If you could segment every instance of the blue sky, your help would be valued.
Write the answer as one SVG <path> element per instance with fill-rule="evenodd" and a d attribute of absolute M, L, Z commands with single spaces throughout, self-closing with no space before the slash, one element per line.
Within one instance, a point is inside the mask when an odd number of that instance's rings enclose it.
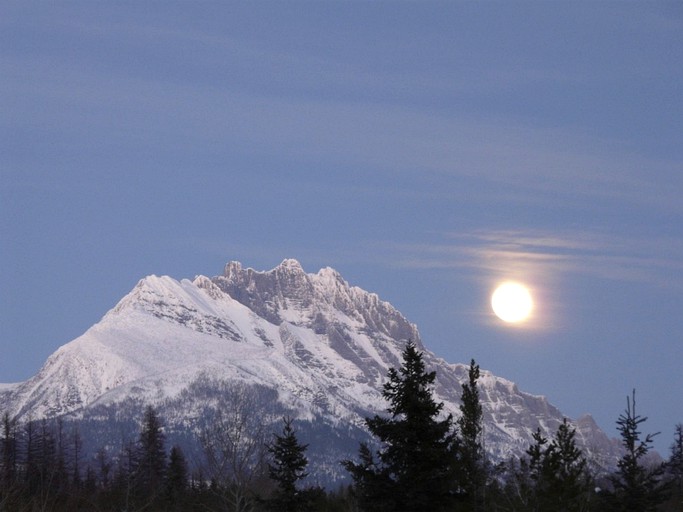
<path fill-rule="evenodd" d="M 517 382 L 522 390 L 545 395 L 572 418 L 589 411 L 610 434 L 632 388 L 636 388 L 639 412 L 649 417 L 644 431 L 662 431 L 656 446 L 666 452 L 683 411 L 683 6 L 677 2 L 83 2 L 4 2 L 0 8 L 0 252 L 0 382 L 20 381 L 35 374 L 49 354 L 90 327 L 146 274 L 168 274 L 178 279 L 219 274 L 230 259 L 263 271 L 291 256 L 312 273 L 327 265 L 337 269 L 352 284 L 377 293 L 418 325 L 425 345 L 449 362 L 468 362 L 473 356 L 483 367 Z M 487 302 L 496 282 L 512 278 L 531 286 L 537 306 L 533 319 L 522 327 L 509 328 L 493 317 Z"/>

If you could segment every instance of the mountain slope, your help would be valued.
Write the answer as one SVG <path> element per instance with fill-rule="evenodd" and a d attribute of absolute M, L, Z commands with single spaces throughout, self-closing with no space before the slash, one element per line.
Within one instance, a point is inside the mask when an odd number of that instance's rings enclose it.
<path fill-rule="evenodd" d="M 18 417 L 53 417 L 67 414 L 85 416 L 101 407 L 114 408 L 130 399 L 164 406 L 186 398 L 197 382 L 241 382 L 276 391 L 278 403 L 298 417 L 325 424 L 331 429 L 363 428 L 363 417 L 385 411 L 386 405 L 380 393 L 388 368 L 400 365 L 400 356 L 407 340 L 412 339 L 424 353 L 426 365 L 437 372 L 435 397 L 445 403 L 445 410 L 457 416 L 461 384 L 467 377 L 466 365 L 450 364 L 432 354 L 422 344 L 417 328 L 386 302 L 360 288 L 349 286 L 337 272 L 329 268 L 307 275 L 296 260 L 286 260 L 272 271 L 260 272 L 228 262 L 222 275 L 212 278 L 198 276 L 192 281 L 153 276 L 146 277 L 92 328 L 51 355 L 36 376 L 23 383 L 0 387 L 0 407 Z M 480 385 L 487 450 L 495 460 L 523 452 L 531 441 L 531 433 L 537 428 L 552 434 L 564 416 L 543 397 L 521 392 L 515 384 L 483 370 Z M 615 446 L 588 416 L 577 422 L 579 440 L 593 458 L 607 465 L 616 455 Z M 177 410 L 169 414 L 178 429 L 184 420 Z"/>

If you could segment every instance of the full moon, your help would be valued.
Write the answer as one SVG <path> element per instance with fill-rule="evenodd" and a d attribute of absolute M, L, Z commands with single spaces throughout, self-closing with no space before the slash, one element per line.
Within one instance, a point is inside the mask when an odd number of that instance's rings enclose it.
<path fill-rule="evenodd" d="M 529 289 L 524 285 L 514 282 L 505 282 L 497 287 L 491 298 L 491 305 L 494 312 L 499 318 L 505 322 L 512 323 L 518 323 L 527 319 L 531 314 L 533 307 L 533 301 Z"/>

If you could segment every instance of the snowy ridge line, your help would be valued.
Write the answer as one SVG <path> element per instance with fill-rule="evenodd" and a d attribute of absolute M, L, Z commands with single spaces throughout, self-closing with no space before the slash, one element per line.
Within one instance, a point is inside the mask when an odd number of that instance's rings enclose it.
<path fill-rule="evenodd" d="M 362 426 L 364 417 L 386 411 L 381 389 L 390 367 L 399 367 L 402 350 L 411 339 L 424 354 L 425 365 L 436 371 L 435 398 L 444 402 L 444 411 L 459 416 L 461 385 L 467 378 L 467 365 L 446 363 L 424 347 L 416 326 L 375 294 L 348 284 L 337 271 L 327 267 L 314 274 L 306 273 L 296 260 L 288 259 L 270 271 L 260 272 L 230 261 L 221 275 L 211 278 L 199 275 L 192 280 L 150 275 L 144 278 L 99 321 L 82 335 L 56 350 L 36 375 L 23 383 L 0 385 L 0 407 L 18 417 L 53 417 L 72 414 L 87 415 L 87 411 L 103 405 L 114 407 L 132 397 L 158 405 L 179 396 L 204 374 L 217 381 L 240 381 L 277 391 L 282 406 L 297 411 L 300 416 L 340 427 Z M 479 383 L 485 423 L 486 447 L 494 460 L 523 453 L 537 427 L 551 436 L 565 416 L 544 397 L 521 392 L 514 383 L 483 370 Z M 616 460 L 616 448 L 590 417 L 576 420 L 577 438 L 589 455 L 604 461 Z"/>

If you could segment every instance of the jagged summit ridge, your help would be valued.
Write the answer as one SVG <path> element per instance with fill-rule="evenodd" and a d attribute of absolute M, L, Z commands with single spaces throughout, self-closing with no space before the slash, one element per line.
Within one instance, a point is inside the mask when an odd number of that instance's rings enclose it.
<path fill-rule="evenodd" d="M 155 395 L 168 395 L 201 371 L 215 372 L 216 365 L 227 379 L 250 374 L 255 382 L 288 390 L 293 396 L 331 395 L 327 403 L 341 414 L 352 415 L 359 406 L 346 389 L 361 385 L 363 389 L 353 391 L 365 409 L 380 401 L 378 389 L 388 362 L 396 363 L 401 350 L 400 339 L 419 338 L 418 331 L 387 303 L 380 302 L 375 295 L 351 287 L 334 271 L 325 269 L 318 274 L 305 274 L 296 260 L 286 260 L 268 273 L 242 268 L 239 263 L 227 264 L 226 275 L 212 278 L 198 276 L 192 281 L 152 275 L 143 279 L 97 324 L 80 337 L 56 351 L 35 377 L 21 384 L 9 401 L 16 414 L 54 415 L 67 413 L 121 395 L 121 387 L 154 380 Z M 331 385 L 331 381 L 345 380 L 346 386 Z M 386 312 L 391 319 L 384 325 L 381 320 Z M 397 337 L 401 329 L 406 333 L 404 338 Z"/>
<path fill-rule="evenodd" d="M 320 324 L 326 313 L 333 311 L 344 314 L 353 322 L 365 323 L 367 331 L 378 331 L 394 340 L 409 339 L 419 342 L 419 335 L 416 327 L 410 323 L 388 303 L 381 301 L 377 295 L 349 285 L 337 271 L 328 267 L 322 269 L 316 274 L 306 274 L 298 261 L 293 259 L 286 259 L 278 266 L 269 272 L 257 272 L 250 268 L 244 269 L 239 262 L 231 262 L 226 265 L 223 276 L 216 277 L 211 280 L 218 288 L 272 323 L 277 324 L 286 321 L 301 325 L 310 325 Z"/>
<path fill-rule="evenodd" d="M 405 343 L 411 338 L 424 352 L 425 363 L 437 372 L 435 396 L 445 404 L 444 411 L 457 416 L 462 382 L 466 380 L 467 366 L 445 362 L 423 346 L 417 327 L 377 295 L 348 284 L 339 273 L 329 267 L 307 274 L 297 260 L 287 259 L 268 272 L 245 268 L 238 262 L 229 262 L 219 277 L 196 276 L 193 280 L 151 275 L 144 278 L 95 325 L 78 338 L 58 349 L 31 380 L 11 386 L 0 386 L 0 407 L 21 418 L 72 414 L 87 415 L 93 408 L 105 405 L 113 407 L 127 400 L 163 404 L 188 391 L 198 379 L 245 382 L 277 391 L 280 402 L 299 417 L 340 425 L 364 426 L 363 417 L 385 411 L 382 387 L 389 368 L 398 366 Z M 550 434 L 562 422 L 563 414 L 542 397 L 521 392 L 515 384 L 483 370 L 480 387 L 486 425 L 486 447 L 495 459 L 524 451 L 537 427 Z M 582 418 L 577 433 L 593 452 L 610 450 L 608 439 L 595 423 Z"/>

